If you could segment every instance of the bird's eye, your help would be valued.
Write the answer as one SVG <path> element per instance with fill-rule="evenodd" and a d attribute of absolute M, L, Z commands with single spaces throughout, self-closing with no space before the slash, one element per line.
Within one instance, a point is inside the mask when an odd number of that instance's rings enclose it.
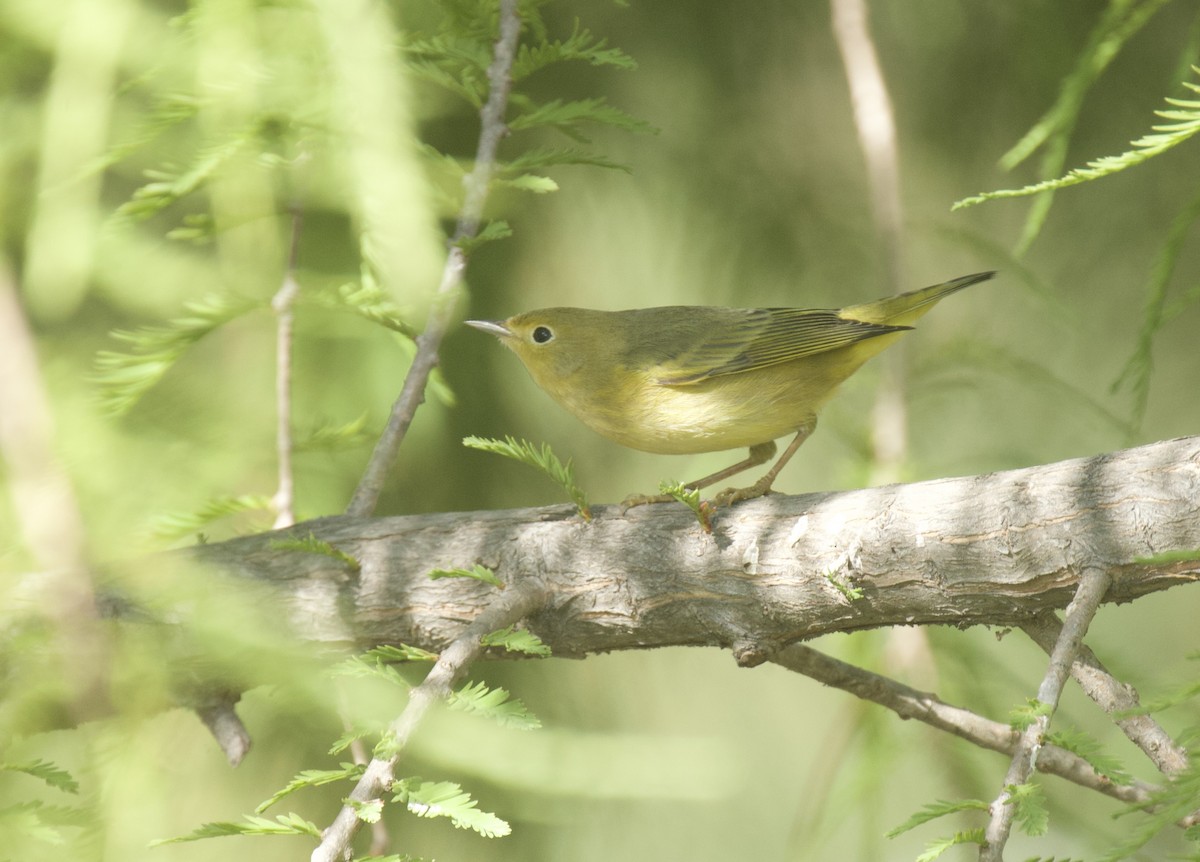
<path fill-rule="evenodd" d="M 539 344 L 544 344 L 552 340 L 554 336 L 553 332 L 546 326 L 537 326 L 532 332 L 532 339 Z"/>

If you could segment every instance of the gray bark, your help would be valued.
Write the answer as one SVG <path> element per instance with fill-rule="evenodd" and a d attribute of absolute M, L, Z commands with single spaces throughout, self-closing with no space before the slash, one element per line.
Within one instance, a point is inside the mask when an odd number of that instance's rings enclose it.
<path fill-rule="evenodd" d="M 678 645 L 716 645 L 733 648 L 742 663 L 757 663 L 781 646 L 821 634 L 893 625 L 1014 625 L 1069 602 L 1082 572 L 1093 567 L 1113 574 L 1106 600 L 1119 602 L 1200 579 L 1200 539 L 1200 439 L 1195 436 L 1094 457 L 998 473 L 844 492 L 770 497 L 719 510 L 707 535 L 685 507 L 662 503 L 622 512 L 615 506 L 594 507 L 595 519 L 586 523 L 568 507 L 375 518 L 334 517 L 299 524 L 295 528 L 189 549 L 187 556 L 270 588 L 293 629 L 305 639 L 360 645 L 401 642 L 439 651 L 495 597 L 495 588 L 469 579 L 428 579 L 429 571 L 484 564 L 509 583 L 535 577 L 546 583 L 552 597 L 527 623 L 559 656 L 576 657 L 603 651 Z M 271 548 L 272 539 L 311 533 L 360 561 L 359 572 L 329 556 Z M 861 591 L 860 599 L 847 598 L 845 587 Z"/>

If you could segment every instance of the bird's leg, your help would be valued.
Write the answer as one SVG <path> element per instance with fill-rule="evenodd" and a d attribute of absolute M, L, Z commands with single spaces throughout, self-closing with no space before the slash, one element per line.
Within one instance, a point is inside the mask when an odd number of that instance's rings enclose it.
<path fill-rule="evenodd" d="M 811 434 L 817 425 L 814 417 L 798 429 L 796 436 L 783 453 L 763 477 L 753 485 L 746 488 L 728 488 L 713 499 L 716 506 L 730 505 L 734 503 L 763 496 L 769 492 L 776 477 L 800 446 Z M 774 452 L 773 444 L 767 458 Z M 721 478 L 726 478 L 721 474 L 715 474 Z"/>
<path fill-rule="evenodd" d="M 777 447 L 773 440 L 750 447 L 748 457 L 724 469 L 695 481 L 684 484 L 687 489 L 697 490 L 725 480 L 741 472 L 766 462 L 775 454 Z M 658 495 L 631 495 L 622 502 L 622 508 L 627 509 L 636 506 L 662 502 L 669 502 L 675 498 L 665 494 Z"/>

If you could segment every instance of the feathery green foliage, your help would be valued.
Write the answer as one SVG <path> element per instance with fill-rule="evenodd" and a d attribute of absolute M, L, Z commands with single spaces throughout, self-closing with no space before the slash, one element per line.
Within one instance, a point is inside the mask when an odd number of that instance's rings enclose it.
<path fill-rule="evenodd" d="M 1114 60 L 1124 46 L 1167 0 L 1111 0 L 1092 30 L 1074 68 L 1061 85 L 1056 102 L 1017 144 L 1000 158 L 1001 168 L 1012 170 L 1040 147 L 1045 147 L 1038 173 L 1046 180 L 1061 174 L 1064 168 L 1071 136 L 1087 94 L 1104 69 Z M 1039 196 L 1032 205 L 1016 247 L 1015 256 L 1023 256 L 1040 232 L 1047 219 L 1054 200 L 1053 190 Z M 960 201 L 955 207 L 966 204 Z"/>
<path fill-rule="evenodd" d="M 1133 777 L 1125 771 L 1120 760 L 1104 752 L 1100 742 L 1091 735 L 1077 728 L 1067 728 L 1059 730 L 1054 730 L 1047 734 L 1047 742 L 1073 753 L 1088 762 L 1097 773 L 1103 776 L 1115 785 L 1127 785 L 1133 782 Z"/>
<path fill-rule="evenodd" d="M 887 832 L 885 837 L 894 838 L 930 821 L 947 815 L 965 811 L 988 811 L 989 803 L 982 800 L 969 799 L 954 801 L 940 801 L 926 805 L 919 811 L 897 826 Z"/>
<path fill-rule="evenodd" d="M 1155 112 L 1158 116 L 1174 122 L 1169 124 L 1152 126 L 1153 133 L 1134 140 L 1131 149 L 1117 156 L 1105 157 L 1088 162 L 1086 167 L 1075 169 L 1063 176 L 1029 185 L 1019 189 L 998 190 L 969 197 L 954 203 L 955 209 L 997 199 L 1028 196 L 1102 178 L 1143 163 L 1188 140 L 1200 130 L 1200 100 L 1184 100 L 1167 97 L 1166 101 L 1173 106 L 1173 110 L 1160 110 Z M 1183 86 L 1200 95 L 1200 85 L 1185 81 Z"/>
<path fill-rule="evenodd" d="M 479 564 L 474 564 L 471 569 L 458 568 L 448 569 L 434 569 L 428 574 L 431 580 L 446 578 L 466 578 L 481 581 L 503 589 L 505 585 L 491 570 Z"/>
<path fill-rule="evenodd" d="M 358 779 L 365 769 L 364 765 L 343 762 L 337 770 L 304 770 L 297 774 L 287 785 L 255 808 L 255 814 L 261 814 L 287 796 L 302 789 L 319 786 L 338 781 L 349 781 Z"/>
<path fill-rule="evenodd" d="M 272 540 L 268 545 L 272 550 L 293 551 L 324 556 L 334 559 L 342 563 L 351 571 L 356 572 L 361 569 L 361 564 L 352 556 L 334 547 L 331 543 L 316 536 L 310 531 L 306 536 Z"/>
<path fill-rule="evenodd" d="M 701 500 L 700 492 L 696 489 L 688 488 L 680 482 L 669 480 L 665 480 L 660 483 L 660 493 L 668 495 L 691 510 L 705 533 L 712 533 L 712 516 L 714 509 L 710 502 Z"/>
<path fill-rule="evenodd" d="M 1030 782 L 1019 785 L 1009 785 L 1006 789 L 1010 795 L 1008 803 L 1014 807 L 1014 822 L 1027 834 L 1033 836 L 1043 835 L 1048 831 L 1049 815 L 1044 792 L 1040 784 Z"/>
<path fill-rule="evenodd" d="M 511 698 L 508 691 L 503 688 L 490 689 L 482 682 L 466 684 L 451 694 L 447 701 L 448 708 L 466 713 L 491 718 L 503 726 L 524 730 L 538 729 L 542 726 L 540 720 L 528 711 L 527 707 L 519 700 Z"/>
<path fill-rule="evenodd" d="M 0 763 L 0 771 L 16 772 L 23 773 L 38 778 L 51 787 L 72 794 L 78 794 L 79 790 L 78 783 L 69 772 L 54 764 L 40 759 L 22 763 Z"/>
<path fill-rule="evenodd" d="M 952 847 L 967 844 L 974 844 L 980 846 L 985 844 L 985 830 L 980 828 L 953 833 L 953 835 L 937 839 L 929 843 L 924 851 L 915 858 L 914 862 L 933 862 L 941 856 Z"/>
<path fill-rule="evenodd" d="M 553 452 L 548 444 L 543 444 L 540 450 L 527 440 L 516 440 L 507 434 L 504 440 L 471 436 L 463 439 L 463 446 L 499 454 L 518 461 L 539 470 L 562 487 L 585 520 L 591 520 L 591 513 L 585 494 L 576 483 L 570 459 L 564 464 Z"/>
<path fill-rule="evenodd" d="M 205 824 L 185 835 L 166 839 L 160 839 L 151 843 L 152 847 L 200 840 L 208 838 L 238 835 L 308 835 L 320 839 L 321 831 L 316 825 L 294 813 L 283 815 L 277 815 L 274 820 L 252 815 L 245 815 L 241 822 L 213 822 Z"/>
<path fill-rule="evenodd" d="M 430 782 L 417 777 L 408 777 L 395 783 L 393 800 L 405 804 L 411 812 L 423 817 L 448 817 L 456 828 L 470 829 L 485 837 L 500 837 L 510 834 L 511 828 L 508 823 L 492 814 L 478 809 L 476 801 L 457 784 L 452 782 Z"/>
<path fill-rule="evenodd" d="M 541 657 L 548 657 L 551 653 L 550 647 L 543 643 L 539 637 L 526 629 L 518 628 L 514 625 L 484 635 L 480 642 L 486 647 L 500 647 L 512 652 Z"/>
<path fill-rule="evenodd" d="M 1117 816 L 1138 812 L 1140 816 L 1126 837 L 1101 858 L 1101 862 L 1117 862 L 1132 857 L 1162 830 L 1172 828 L 1176 822 L 1200 807 L 1200 769 L 1193 758 L 1188 767 L 1157 790 L 1146 803 L 1129 806 Z M 1189 840 L 1197 840 L 1193 833 Z"/>
<path fill-rule="evenodd" d="M 825 578 L 847 601 L 852 602 L 863 599 L 864 594 L 863 590 L 835 571 L 825 572 Z"/>
<path fill-rule="evenodd" d="M 372 435 L 367 428 L 367 414 L 363 413 L 355 419 L 342 423 L 325 423 L 319 424 L 302 433 L 298 434 L 293 443 L 294 452 L 335 451 L 356 447 L 371 441 Z"/>
<path fill-rule="evenodd" d="M 146 391 L 157 384 L 189 347 L 219 327 L 253 310 L 265 307 L 264 303 L 218 294 L 214 294 L 197 301 L 186 303 L 184 315 L 171 320 L 164 325 L 147 327 L 133 331 L 114 331 L 112 336 L 128 345 L 128 352 L 100 351 L 96 355 L 93 379 L 100 387 L 102 403 L 111 414 L 120 415 L 132 408 Z"/>
<path fill-rule="evenodd" d="M 155 538 L 167 541 L 177 540 L 196 533 L 206 526 L 220 519 L 244 512 L 255 511 L 269 511 L 272 505 L 271 498 L 259 495 L 241 495 L 239 496 L 222 496 L 211 499 L 198 509 L 191 512 L 165 513 L 155 518 L 150 529 L 150 534 Z"/>
<path fill-rule="evenodd" d="M 1029 698 L 1025 705 L 1012 708 L 1009 713 L 1008 720 L 1009 725 L 1015 730 L 1022 731 L 1034 724 L 1038 719 L 1051 715 L 1054 707 L 1035 698 Z"/>

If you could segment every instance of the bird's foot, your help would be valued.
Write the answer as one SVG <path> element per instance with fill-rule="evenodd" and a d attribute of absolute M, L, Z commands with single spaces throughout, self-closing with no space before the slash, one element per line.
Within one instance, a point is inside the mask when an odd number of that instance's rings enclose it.
<path fill-rule="evenodd" d="M 667 494 L 646 495 L 642 494 L 634 494 L 625 498 L 620 505 L 623 514 L 629 509 L 638 506 L 669 502 L 673 501 L 675 498 Z"/>
<path fill-rule="evenodd" d="M 761 481 L 750 486 L 742 488 L 728 488 L 716 495 L 713 499 L 713 506 L 718 507 L 731 506 L 736 503 L 765 496 L 771 492 L 771 483 Z"/>

